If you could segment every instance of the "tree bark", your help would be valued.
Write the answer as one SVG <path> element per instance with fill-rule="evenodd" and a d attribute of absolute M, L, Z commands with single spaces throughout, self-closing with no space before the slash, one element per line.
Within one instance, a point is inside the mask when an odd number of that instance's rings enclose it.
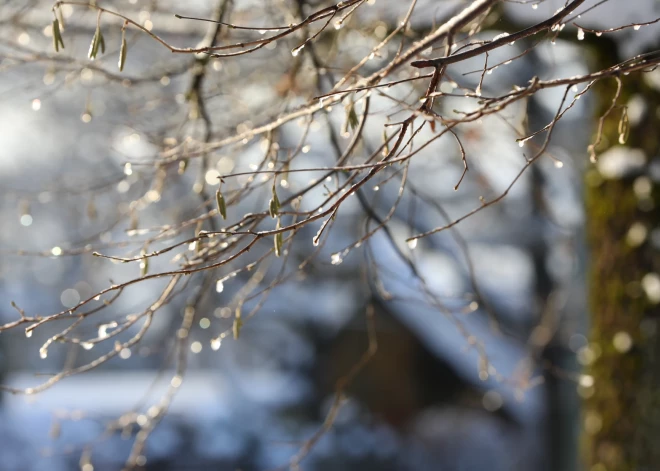
<path fill-rule="evenodd" d="M 649 85 L 642 73 L 621 77 L 623 85 L 618 104 L 626 105 L 635 94 L 642 99 L 646 109 L 640 120 L 632 124 L 625 147 L 629 150 L 642 150 L 646 162 L 638 170 L 618 178 L 607 178 L 594 166 L 585 173 L 585 195 L 588 239 L 590 254 L 588 281 L 591 328 L 588 347 L 581 352 L 581 360 L 586 367 L 578 389 L 584 400 L 582 423 L 582 444 L 587 471 L 623 471 L 660 469 L 660 343 L 657 332 L 660 306 L 649 291 L 660 270 L 660 252 L 658 248 L 657 233 L 660 220 L 660 186 L 651 179 L 651 167 L 659 164 L 660 138 L 660 93 Z M 597 149 L 601 155 L 619 145 L 619 122 L 623 109 L 615 108 L 605 122 L 602 145 Z M 599 117 L 611 104 L 616 85 L 612 79 L 600 84 L 596 92 Z M 607 61 L 610 66 L 615 59 L 612 55 L 613 45 L 601 39 L 595 43 L 599 62 Z"/>

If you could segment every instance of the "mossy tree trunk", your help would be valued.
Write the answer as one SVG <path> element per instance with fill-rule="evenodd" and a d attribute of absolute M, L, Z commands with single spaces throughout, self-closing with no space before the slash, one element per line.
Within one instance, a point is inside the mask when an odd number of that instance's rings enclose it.
<path fill-rule="evenodd" d="M 608 178 L 595 166 L 586 172 L 585 190 L 588 240 L 590 251 L 588 277 L 590 320 L 589 346 L 583 352 L 582 362 L 587 364 L 579 389 L 584 399 L 582 430 L 585 469 L 591 471 L 660 470 L 660 344 L 658 324 L 660 312 L 656 293 L 660 270 L 660 251 L 658 247 L 658 234 L 660 223 L 660 185 L 652 177 L 652 168 L 659 165 L 660 143 L 660 93 L 649 85 L 641 73 L 622 77 L 623 89 L 617 104 L 625 105 L 633 98 L 644 110 L 642 116 L 632 122 L 623 155 L 632 159 L 630 152 L 643 152 L 644 164 L 618 177 Z M 619 122 L 623 108 L 615 108 L 605 123 L 602 143 L 597 150 L 602 157 L 601 165 L 619 142 Z M 613 79 L 601 83 L 597 91 L 599 117 L 611 104 L 616 85 Z M 601 65 L 612 65 L 617 58 L 613 55 L 614 45 L 602 39 L 594 42 Z"/>

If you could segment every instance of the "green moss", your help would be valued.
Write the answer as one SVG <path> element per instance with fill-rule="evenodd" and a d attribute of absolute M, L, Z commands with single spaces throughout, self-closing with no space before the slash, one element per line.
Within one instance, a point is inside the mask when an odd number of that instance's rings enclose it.
<path fill-rule="evenodd" d="M 632 224 L 641 223 L 650 231 L 660 223 L 660 193 L 656 187 L 653 191 L 654 207 L 643 212 L 633 186 L 636 176 L 614 180 L 604 180 L 598 184 L 589 183 L 585 184 L 585 197 L 590 263 L 588 279 L 590 318 L 591 322 L 590 341 L 600 347 L 602 353 L 584 372 L 594 378 L 594 386 L 587 392 L 584 404 L 582 444 L 587 471 L 628 471 L 644 469 L 660 469 L 660 454 L 656 442 L 660 443 L 660 390 L 657 336 L 645 334 L 645 328 L 656 322 L 658 306 L 650 303 L 640 289 L 633 289 L 647 273 L 660 270 L 660 255 L 647 240 L 636 247 L 627 242 L 627 234 Z M 624 105 L 633 94 L 641 94 L 647 106 L 646 116 L 631 130 L 627 146 L 644 150 L 648 161 L 660 152 L 660 121 L 656 112 L 660 107 L 660 94 L 646 85 L 640 73 L 622 78 L 624 85 L 619 103 Z M 610 104 L 616 86 L 612 80 L 599 85 L 595 92 L 600 101 L 599 116 Z M 621 112 L 617 111 L 605 122 L 603 142 L 618 142 L 618 123 Z M 613 341 L 615 334 L 626 332 L 632 338 L 632 348 L 623 353 L 615 348 Z M 597 149 L 601 154 L 607 147 L 602 146 Z M 598 50 L 594 57 L 603 57 Z"/>

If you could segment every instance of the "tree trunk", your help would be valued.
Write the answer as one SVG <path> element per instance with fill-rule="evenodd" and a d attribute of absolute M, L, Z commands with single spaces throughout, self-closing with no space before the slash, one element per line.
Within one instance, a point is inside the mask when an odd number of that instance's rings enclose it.
<path fill-rule="evenodd" d="M 585 194 L 590 262 L 588 278 L 590 314 L 590 343 L 580 354 L 580 360 L 586 367 L 578 388 L 584 400 L 582 427 L 582 444 L 587 471 L 604 471 L 660 470 L 660 341 L 657 334 L 660 307 L 658 303 L 660 256 L 658 236 L 660 217 L 660 187 L 651 178 L 652 167 L 660 165 L 660 93 L 649 85 L 643 74 L 638 74 L 622 77 L 623 89 L 617 104 L 626 105 L 633 96 L 638 103 L 644 103 L 646 110 L 640 119 L 631 123 L 629 136 L 624 147 L 619 144 L 621 108 L 615 108 L 605 122 L 602 143 L 597 149 L 600 163 L 586 172 Z M 640 167 L 615 178 L 609 178 L 598 169 L 617 145 L 627 152 L 642 151 L 645 161 Z M 611 105 L 616 83 L 612 79 L 601 83 L 594 96 L 598 98 L 599 117 Z M 600 57 L 611 65 L 615 59 L 612 55 L 613 44 L 601 39 L 595 43 Z"/>

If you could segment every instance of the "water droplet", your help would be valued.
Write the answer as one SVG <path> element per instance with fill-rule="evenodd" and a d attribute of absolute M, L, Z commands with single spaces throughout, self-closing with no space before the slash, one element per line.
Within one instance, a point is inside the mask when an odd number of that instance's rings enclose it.
<path fill-rule="evenodd" d="M 602 36 L 602 32 L 597 32 L 594 34 L 598 37 Z"/>
<path fill-rule="evenodd" d="M 259 34 L 263 35 L 266 34 L 267 30 L 261 30 L 260 29 Z"/>
<path fill-rule="evenodd" d="M 107 337 L 108 335 L 108 329 L 112 328 L 117 327 L 117 323 L 113 321 L 107 324 L 102 324 L 98 329 L 98 337 L 102 339 Z"/>
<path fill-rule="evenodd" d="M 33 332 L 31 328 L 28 328 L 25 330 L 25 334 L 27 338 L 33 337 L 32 336 Z"/>
<path fill-rule="evenodd" d="M 94 346 L 94 344 L 90 342 L 82 342 L 80 345 L 86 350 L 91 350 Z"/>
<path fill-rule="evenodd" d="M 564 165 L 565 164 L 561 161 L 557 160 L 554 163 L 555 167 L 558 168 L 562 168 Z"/>
<path fill-rule="evenodd" d="M 343 260 L 342 255 L 342 254 L 338 252 L 331 255 L 331 261 L 332 265 L 337 265 L 341 264 Z"/>
<path fill-rule="evenodd" d="M 413 250 L 417 247 L 418 243 L 418 239 L 414 238 L 416 239 L 411 239 L 407 241 L 407 245 L 409 248 L 409 249 Z"/>
<path fill-rule="evenodd" d="M 40 358 L 42 359 L 46 359 L 48 355 L 48 352 L 46 348 L 41 348 L 39 351 Z"/>
<path fill-rule="evenodd" d="M 584 30 L 582 28 L 578 28 L 577 31 L 577 39 L 580 40 L 584 40 L 585 36 Z"/>
<path fill-rule="evenodd" d="M 299 55 L 300 51 L 304 48 L 304 44 L 296 48 L 291 51 L 292 56 L 295 57 Z"/>
<path fill-rule="evenodd" d="M 641 25 L 634 25 L 633 29 L 636 31 L 638 31 L 641 27 Z"/>
<path fill-rule="evenodd" d="M 222 341 L 221 337 L 218 337 L 211 340 L 211 346 L 212 350 L 217 351 L 221 346 Z"/>
<path fill-rule="evenodd" d="M 536 10 L 537 8 L 538 10 L 538 4 L 532 4 L 532 9 Z"/>
<path fill-rule="evenodd" d="M 223 292 L 224 288 L 224 285 L 223 280 L 218 280 L 216 283 L 216 292 L 220 293 Z"/>

